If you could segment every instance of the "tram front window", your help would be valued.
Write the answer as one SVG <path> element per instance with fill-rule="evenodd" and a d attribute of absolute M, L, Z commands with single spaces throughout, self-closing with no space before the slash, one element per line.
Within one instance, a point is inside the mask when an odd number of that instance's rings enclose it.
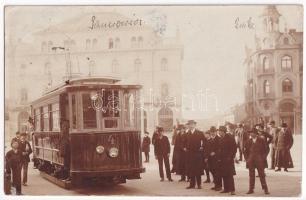
<path fill-rule="evenodd" d="M 92 106 L 91 97 L 90 99 L 90 94 L 84 94 L 82 95 L 83 113 L 83 124 L 85 129 L 90 129 L 97 128 L 97 124 L 96 111 Z"/>

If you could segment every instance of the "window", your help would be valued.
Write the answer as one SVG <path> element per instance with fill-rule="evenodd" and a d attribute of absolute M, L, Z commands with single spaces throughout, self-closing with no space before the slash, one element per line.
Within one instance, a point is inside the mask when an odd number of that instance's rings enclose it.
<path fill-rule="evenodd" d="M 264 95 L 266 96 L 270 94 L 270 84 L 268 80 L 265 80 L 264 83 Z"/>
<path fill-rule="evenodd" d="M 262 62 L 263 68 L 263 70 L 264 72 L 269 70 L 269 59 L 266 57 L 264 57 Z"/>
<path fill-rule="evenodd" d="M 288 79 L 285 79 L 282 83 L 282 91 L 285 92 L 292 92 L 293 90 L 293 84 L 291 80 L 287 78 Z"/>
<path fill-rule="evenodd" d="M 139 48 L 143 47 L 143 38 L 144 37 L 140 36 L 138 38 L 138 47 L 141 47 Z"/>
<path fill-rule="evenodd" d="M 92 44 L 94 49 L 97 47 L 98 41 L 97 39 L 93 39 L 93 44 Z"/>
<path fill-rule="evenodd" d="M 53 131 L 59 131 L 60 127 L 60 124 L 59 120 L 60 122 L 59 111 L 59 104 L 57 103 L 55 103 L 49 106 L 50 114 L 50 130 Z"/>
<path fill-rule="evenodd" d="M 120 48 L 120 40 L 121 39 L 117 38 L 115 40 L 115 48 Z"/>
<path fill-rule="evenodd" d="M 104 111 L 102 111 L 102 115 L 104 124 L 104 128 L 118 128 L 119 126 L 118 122 L 119 122 L 120 113 L 119 100 L 119 91 L 117 90 L 105 90 L 102 96 L 103 104 L 102 104 Z"/>
<path fill-rule="evenodd" d="M 89 50 L 91 45 L 91 40 L 90 39 L 86 39 L 86 50 Z"/>
<path fill-rule="evenodd" d="M 286 55 L 287 56 L 283 56 L 281 60 L 281 67 L 283 71 L 292 71 L 292 59 L 291 57 Z"/>
<path fill-rule="evenodd" d="M 114 47 L 113 40 L 111 37 L 109 40 L 109 49 L 112 49 Z"/>
<path fill-rule="evenodd" d="M 136 37 L 133 36 L 131 39 L 131 47 L 134 48 L 136 47 Z"/>
<path fill-rule="evenodd" d="M 41 52 L 46 52 L 47 48 L 47 46 L 46 42 L 42 42 L 41 47 Z"/>
<path fill-rule="evenodd" d="M 124 114 L 124 126 L 127 127 L 135 127 L 135 92 L 133 91 L 125 91 L 124 94 L 124 110 L 123 108 Z"/>
<path fill-rule="evenodd" d="M 26 90 L 26 88 L 22 88 L 20 92 L 20 99 L 21 103 L 23 103 L 27 102 L 28 98 L 27 88 Z"/>
<path fill-rule="evenodd" d="M 53 43 L 54 42 L 50 41 L 48 43 L 48 52 L 51 52 L 52 51 Z"/>
<path fill-rule="evenodd" d="M 286 45 L 288 45 L 289 44 L 289 40 L 286 36 L 283 40 L 283 44 Z"/>
<path fill-rule="evenodd" d="M 44 126 L 43 131 L 49 131 L 49 110 L 48 106 L 44 106 L 43 109 L 43 122 Z"/>
<path fill-rule="evenodd" d="M 77 128 L 76 125 L 76 115 L 77 117 L 76 108 L 77 104 L 76 103 L 76 98 L 75 94 L 72 94 L 71 98 L 72 104 L 71 102 L 72 106 L 72 129 L 76 129 Z"/>
<path fill-rule="evenodd" d="M 166 58 L 162 58 L 161 63 L 161 71 L 168 71 L 168 65 L 167 67 L 168 61 Z"/>
<path fill-rule="evenodd" d="M 34 109 L 34 120 L 35 130 L 37 131 L 41 131 L 41 127 L 40 116 L 40 110 L 41 109 L 38 108 Z"/>
<path fill-rule="evenodd" d="M 135 72 L 139 72 L 142 64 L 140 59 L 136 59 L 134 62 L 134 70 Z"/>
<path fill-rule="evenodd" d="M 119 63 L 118 62 L 115 58 L 112 62 L 112 73 L 114 73 L 118 72 Z"/>
<path fill-rule="evenodd" d="M 82 98 L 83 112 L 83 125 L 84 129 L 88 129 L 97 128 L 97 124 L 96 111 L 92 106 L 90 95 L 91 94 L 86 93 L 84 94 L 82 94 Z"/>

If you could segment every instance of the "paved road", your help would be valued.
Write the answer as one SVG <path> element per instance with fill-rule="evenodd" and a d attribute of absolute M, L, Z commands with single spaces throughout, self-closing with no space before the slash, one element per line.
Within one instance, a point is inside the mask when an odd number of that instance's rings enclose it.
<path fill-rule="evenodd" d="M 127 195 L 148 196 L 155 195 L 166 196 L 168 195 L 173 196 L 177 195 L 182 196 L 186 195 L 191 196 L 228 196 L 229 194 L 223 194 L 210 190 L 212 184 L 203 183 L 203 189 L 198 189 L 188 190 L 184 188 L 188 185 L 188 183 L 178 182 L 180 176 L 173 175 L 174 182 L 159 182 L 158 167 L 157 161 L 152 159 L 150 163 L 143 163 L 146 169 L 146 173 L 142 174 L 142 179 L 138 180 L 128 180 L 126 184 L 123 184 L 112 187 L 93 186 L 80 189 L 68 190 L 63 189 L 55 185 L 40 177 L 39 172 L 32 167 L 34 166 L 29 166 L 29 184 L 27 187 L 23 187 L 23 193 L 27 195 Z M 288 172 L 275 172 L 271 170 L 266 170 L 268 184 L 271 194 L 270 196 L 276 196 L 280 197 L 285 196 L 299 196 L 301 189 L 301 178 L 302 174 L 301 169 L 301 137 L 295 137 L 295 143 L 292 151 L 295 167 Z M 245 168 L 245 163 L 243 162 L 236 165 L 237 176 L 235 176 L 236 192 L 237 196 L 245 196 L 248 189 L 248 172 Z M 259 180 L 257 177 L 256 182 L 255 194 L 249 196 L 265 196 L 261 189 Z"/>

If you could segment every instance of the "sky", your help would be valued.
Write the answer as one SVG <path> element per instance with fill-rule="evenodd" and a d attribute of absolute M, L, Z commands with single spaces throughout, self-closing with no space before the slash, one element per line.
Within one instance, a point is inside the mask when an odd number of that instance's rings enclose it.
<path fill-rule="evenodd" d="M 83 13 L 110 11 L 118 12 L 130 17 L 136 17 L 145 19 L 145 23 L 153 26 L 155 22 L 151 20 L 152 14 L 164 17 L 162 23 L 164 23 L 166 28 L 161 36 L 167 37 L 174 36 L 178 28 L 180 32 L 181 43 L 184 45 L 183 74 L 183 93 L 187 95 L 196 95 L 201 91 L 207 94 L 217 107 L 219 111 L 227 111 L 233 106 L 244 102 L 245 67 L 243 63 L 245 57 L 244 46 L 254 47 L 254 34 L 259 30 L 260 20 L 259 18 L 265 6 L 236 5 L 234 6 L 124 6 L 118 7 L 106 6 L 89 6 L 85 7 L 75 6 L 42 6 L 6 7 L 5 14 L 6 25 L 11 24 L 6 30 L 6 37 L 19 38 L 31 41 L 31 33 L 49 26 L 77 16 Z M 280 21 L 280 29 L 282 32 L 286 24 L 288 29 L 293 28 L 299 31 L 303 31 L 303 10 L 301 6 L 291 5 L 276 6 L 281 16 Z M 209 111 L 190 110 L 190 105 L 183 105 L 186 108 L 185 117 L 192 116 L 195 118 L 210 114 Z M 251 18 L 251 23 L 255 25 L 254 28 L 235 28 L 235 21 L 239 20 L 239 24 L 246 22 Z"/>

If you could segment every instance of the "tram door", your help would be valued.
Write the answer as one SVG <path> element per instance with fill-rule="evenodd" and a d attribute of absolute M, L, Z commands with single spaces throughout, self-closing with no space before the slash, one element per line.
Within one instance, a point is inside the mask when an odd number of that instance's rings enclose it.
<path fill-rule="evenodd" d="M 69 122 L 69 107 L 68 94 L 66 93 L 62 94 L 61 93 L 60 100 L 60 117 L 61 121 L 66 120 Z"/>

